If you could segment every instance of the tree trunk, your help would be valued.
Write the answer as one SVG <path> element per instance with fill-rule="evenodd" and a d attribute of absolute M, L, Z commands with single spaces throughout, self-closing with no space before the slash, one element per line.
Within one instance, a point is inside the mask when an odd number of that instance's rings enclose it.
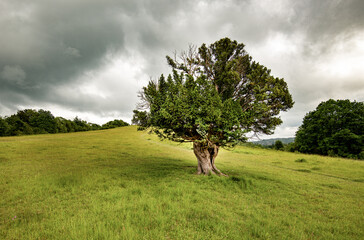
<path fill-rule="evenodd" d="M 206 174 L 204 175 L 213 174 L 217 174 L 226 176 L 228 175 L 223 174 L 220 170 L 216 168 L 215 164 L 215 160 L 218 154 L 219 146 L 213 144 L 209 146 L 203 143 L 198 142 L 194 142 L 193 145 L 193 149 L 198 161 L 197 174 Z"/>

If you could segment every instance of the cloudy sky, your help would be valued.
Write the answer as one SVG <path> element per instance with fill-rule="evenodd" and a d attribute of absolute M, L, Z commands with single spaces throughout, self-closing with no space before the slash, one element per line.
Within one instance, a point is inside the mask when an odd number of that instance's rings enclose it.
<path fill-rule="evenodd" d="M 228 37 L 246 45 L 246 49 L 254 59 L 272 70 L 273 75 L 285 78 L 296 105 L 281 115 L 284 122 L 272 137 L 290 137 L 294 135 L 304 116 L 307 112 L 315 109 L 318 104 L 331 98 L 364 101 L 364 1 L 360 0 L 229 0 L 204 1 L 194 0 L 65 0 L 0 0 L 0 116 L 12 115 L 19 109 L 29 108 L 50 110 L 54 115 L 72 119 L 76 116 L 91 122 L 101 123 L 118 118 L 131 122 L 132 112 L 138 102 L 137 93 L 149 80 L 169 71 L 165 56 L 188 48 L 189 44 L 200 45 L 204 43 L 210 44 L 224 37 Z"/>

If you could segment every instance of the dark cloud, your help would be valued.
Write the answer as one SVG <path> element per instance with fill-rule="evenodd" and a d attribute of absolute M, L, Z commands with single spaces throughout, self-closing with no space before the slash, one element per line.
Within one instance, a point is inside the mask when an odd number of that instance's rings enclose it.
<path fill-rule="evenodd" d="M 113 5 L 102 5 L 97 2 L 85 1 L 78 2 L 72 1 L 37 1 L 27 4 L 23 4 L 19 1 L 10 1 L 2 5 L 2 18 L 0 22 L 0 28 L 3 32 L 0 42 L 0 66 L 2 91 L 11 91 L 23 94 L 35 101 L 44 101 L 50 90 L 56 86 L 63 85 L 73 81 L 85 71 L 100 67 L 103 56 L 114 49 L 122 50 L 124 38 L 124 32 L 116 18 L 116 13 Z"/>
<path fill-rule="evenodd" d="M 296 9 L 298 13 L 300 24 L 300 28 L 307 34 L 308 44 L 313 45 L 317 44 L 324 49 L 329 47 L 339 41 L 342 35 L 350 35 L 354 34 L 359 30 L 363 30 L 364 24 L 364 16 L 363 12 L 364 6 L 364 1 L 358 0 L 338 0 L 334 1 L 330 0 L 319 1 L 311 0 L 309 1 L 301 1 L 297 2 Z"/>

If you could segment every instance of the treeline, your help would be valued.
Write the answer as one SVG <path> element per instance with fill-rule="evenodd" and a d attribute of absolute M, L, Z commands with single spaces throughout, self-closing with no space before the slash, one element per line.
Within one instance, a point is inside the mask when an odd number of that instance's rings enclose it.
<path fill-rule="evenodd" d="M 268 148 L 293 152 L 298 152 L 312 154 L 317 154 L 334 157 L 340 157 L 364 160 L 364 103 L 347 100 L 335 100 L 331 99 L 320 103 L 315 110 L 306 114 L 301 125 L 296 133 L 294 142 L 285 144 L 278 140 L 268 146 L 258 145 L 254 147 Z M 248 146 L 253 146 L 254 143 L 249 143 Z"/>
<path fill-rule="evenodd" d="M 364 151 L 362 142 L 348 141 L 346 142 L 341 139 L 341 146 L 337 146 L 338 144 L 330 146 L 334 149 L 325 154 L 321 153 L 320 155 L 335 157 L 341 157 L 362 160 L 364 160 Z M 273 143 L 275 144 L 265 145 L 261 144 L 252 142 L 243 143 L 242 145 L 250 147 L 266 149 L 271 149 L 289 152 L 300 152 L 314 154 L 320 154 L 313 152 L 304 152 L 300 149 L 300 145 L 296 142 L 291 142 L 286 144 L 279 140 L 278 140 Z M 348 150 L 349 147 L 358 149 L 356 150 Z M 347 135 L 346 138 L 350 137 L 350 135 Z M 335 153 L 335 151 L 339 153 Z"/>
<path fill-rule="evenodd" d="M 118 127 L 127 126 L 130 125 L 122 120 L 116 120 L 111 121 L 107 122 L 106 124 L 100 125 L 92 123 L 82 120 L 77 117 L 72 120 L 69 120 L 62 117 L 54 117 L 51 112 L 42 109 L 38 110 L 28 109 L 20 110 L 15 114 L 8 117 L 0 117 L 0 136 L 12 136 L 27 135 L 36 134 L 59 133 L 64 133 L 85 131 L 107 129 Z"/>
<path fill-rule="evenodd" d="M 296 146 L 295 142 L 284 143 L 280 140 L 275 140 L 273 144 L 263 144 L 255 142 L 250 142 L 244 143 L 241 145 L 257 148 L 268 149 L 272 149 L 277 150 L 291 152 L 297 152 L 298 150 Z"/>

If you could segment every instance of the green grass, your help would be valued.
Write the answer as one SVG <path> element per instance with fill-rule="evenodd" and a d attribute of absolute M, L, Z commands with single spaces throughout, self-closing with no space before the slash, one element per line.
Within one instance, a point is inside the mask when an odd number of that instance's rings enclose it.
<path fill-rule="evenodd" d="M 232 151 L 221 150 L 216 162 L 217 166 L 231 177 L 201 176 L 195 175 L 197 161 L 194 156 L 190 144 L 178 144 L 160 140 L 144 132 L 138 132 L 134 126 L 92 132 L 0 138 L 0 239 L 364 239 L 364 162 L 345 159 L 298 154 L 239 146 Z"/>

